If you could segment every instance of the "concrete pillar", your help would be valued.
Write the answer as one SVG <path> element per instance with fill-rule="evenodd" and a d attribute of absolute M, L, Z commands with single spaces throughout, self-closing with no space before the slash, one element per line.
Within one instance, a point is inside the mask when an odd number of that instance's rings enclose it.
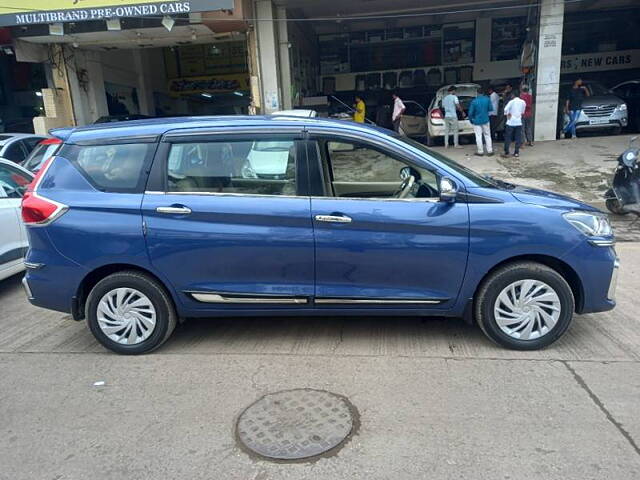
<path fill-rule="evenodd" d="M 279 70 L 279 48 L 277 36 L 277 26 L 275 20 L 274 8 L 271 0 L 257 0 L 255 3 L 255 17 L 261 20 L 256 22 L 257 39 L 258 61 L 260 74 L 262 109 L 262 113 L 269 114 L 282 109 L 282 97 L 281 80 Z"/>
<path fill-rule="evenodd" d="M 279 67 L 281 79 L 282 104 L 284 109 L 292 109 L 292 79 L 291 75 L 290 48 L 290 43 L 288 33 L 288 23 L 285 21 L 279 21 L 277 25 L 278 26 L 279 54 L 280 63 Z M 277 19 L 287 19 L 286 8 L 279 7 L 277 10 Z"/>
<path fill-rule="evenodd" d="M 540 25 L 538 43 L 538 54 L 536 76 L 535 125 L 535 141 L 552 140 L 556 138 L 557 121 L 561 64 L 564 11 L 564 0 L 542 0 L 540 8 Z"/>
<path fill-rule="evenodd" d="M 476 20 L 475 43 L 475 63 L 481 64 L 482 63 L 489 63 L 491 59 L 492 23 L 492 19 L 487 17 L 478 17 Z"/>
<path fill-rule="evenodd" d="M 106 98 L 102 65 L 99 52 L 75 49 L 73 66 L 68 65 L 67 71 L 69 79 L 70 89 L 73 101 L 73 107 L 77 125 L 89 125 L 102 116 L 108 115 L 108 110 Z"/>
<path fill-rule="evenodd" d="M 140 112 L 140 114 L 155 116 L 155 103 L 153 93 L 153 87 L 151 77 L 153 73 L 149 59 L 148 52 L 140 49 L 132 52 L 134 61 L 135 69 L 138 75 L 138 83 L 137 90 Z M 155 72 L 156 76 L 160 72 Z"/>

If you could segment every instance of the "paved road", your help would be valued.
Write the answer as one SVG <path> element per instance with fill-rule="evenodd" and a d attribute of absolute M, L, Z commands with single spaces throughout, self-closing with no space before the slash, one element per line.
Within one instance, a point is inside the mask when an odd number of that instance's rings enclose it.
<path fill-rule="evenodd" d="M 637 310 L 640 287 L 640 243 L 623 243 L 618 248 L 623 261 L 617 307 L 613 313 L 580 316 L 559 343 L 542 352 L 512 352 L 492 345 L 475 329 L 455 320 L 405 318 L 311 319 L 234 319 L 192 321 L 178 329 L 173 339 L 155 354 L 132 358 L 109 354 L 93 340 L 83 324 L 73 322 L 64 315 L 38 309 L 25 303 L 17 277 L 0 284 L 0 479 L 245 479 L 502 479 L 640 479 L 640 317 Z M 310 463 L 283 465 L 252 459 L 235 446 L 232 423 L 242 409 L 267 392 L 302 387 L 325 389 L 347 396 L 360 412 L 361 428 L 336 456 Z"/>

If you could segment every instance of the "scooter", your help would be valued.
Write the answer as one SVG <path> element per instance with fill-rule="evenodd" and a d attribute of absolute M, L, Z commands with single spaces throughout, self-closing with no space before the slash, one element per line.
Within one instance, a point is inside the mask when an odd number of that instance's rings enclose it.
<path fill-rule="evenodd" d="M 607 209 L 615 214 L 622 215 L 633 213 L 640 217 L 640 166 L 639 162 L 640 148 L 633 145 L 638 138 L 637 136 L 630 139 L 629 148 L 622 153 L 617 159 L 618 165 L 615 172 L 611 189 L 605 193 L 606 205 Z"/>

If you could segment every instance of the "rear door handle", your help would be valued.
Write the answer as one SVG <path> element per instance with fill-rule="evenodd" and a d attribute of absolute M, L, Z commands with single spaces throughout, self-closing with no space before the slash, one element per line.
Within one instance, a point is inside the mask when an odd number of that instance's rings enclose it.
<path fill-rule="evenodd" d="M 353 219 L 345 215 L 315 215 L 315 220 L 319 222 L 338 223 L 351 223 Z"/>
<path fill-rule="evenodd" d="M 157 207 L 156 210 L 157 213 L 165 214 L 182 215 L 187 215 L 193 212 L 191 209 L 185 206 L 169 206 L 165 207 Z"/>

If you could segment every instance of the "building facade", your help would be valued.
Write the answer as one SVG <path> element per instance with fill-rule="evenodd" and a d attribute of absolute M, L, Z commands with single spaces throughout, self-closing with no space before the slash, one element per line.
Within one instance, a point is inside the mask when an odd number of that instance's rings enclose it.
<path fill-rule="evenodd" d="M 367 96 L 373 109 L 382 92 L 400 88 L 402 95 L 426 106 L 439 86 L 454 83 L 531 85 L 536 98 L 536 139 L 555 139 L 560 85 L 581 75 L 610 87 L 627 79 L 640 78 L 640 9 L 635 1 L 613 0 L 608 2 L 545 0 L 529 5 L 513 0 L 492 1 L 472 0 L 458 7 L 433 0 L 412 0 L 352 2 L 297 0 L 126 0 L 85 0 L 78 4 L 56 0 L 6 0 L 0 10 L 0 64 L 1 70 L 0 113 L 5 125 L 24 123 L 40 131 L 63 125 L 77 125 L 134 116 L 266 113 L 313 104 L 334 98 L 349 105 L 355 92 Z"/>

